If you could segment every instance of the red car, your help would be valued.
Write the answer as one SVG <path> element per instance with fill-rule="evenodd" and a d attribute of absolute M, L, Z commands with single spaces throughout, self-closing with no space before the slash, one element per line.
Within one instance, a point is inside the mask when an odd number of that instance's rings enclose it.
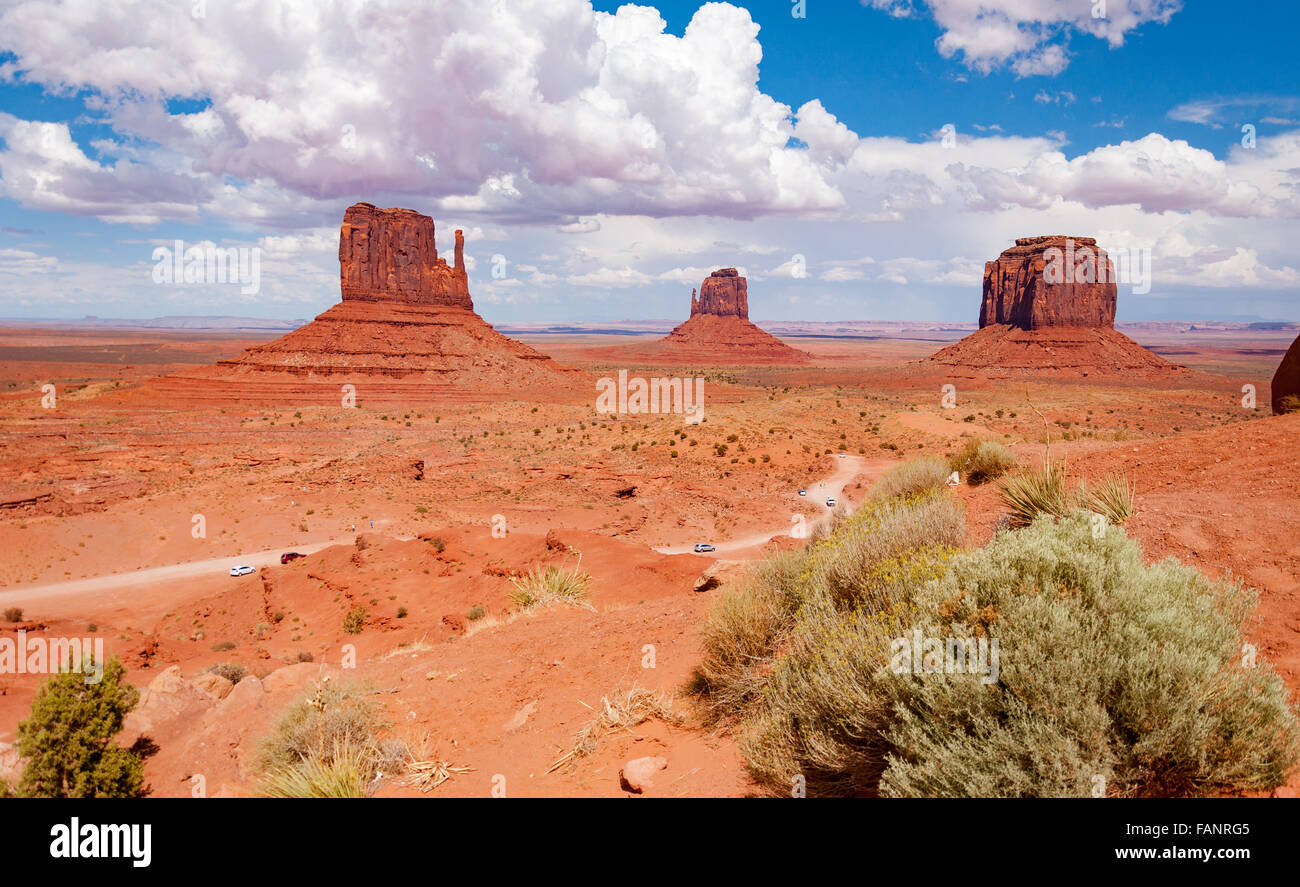
<path fill-rule="evenodd" d="M 282 565 L 306 556 L 297 552 L 289 552 L 281 555 L 280 562 Z"/>

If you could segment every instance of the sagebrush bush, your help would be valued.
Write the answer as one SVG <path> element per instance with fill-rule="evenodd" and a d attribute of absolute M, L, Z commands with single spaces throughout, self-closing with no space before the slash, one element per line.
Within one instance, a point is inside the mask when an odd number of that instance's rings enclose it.
<path fill-rule="evenodd" d="M 780 554 L 758 566 L 747 583 L 737 591 L 722 595 L 710 610 L 702 629 L 704 655 L 693 682 L 708 719 L 740 718 L 743 747 L 752 773 L 773 793 L 789 792 L 791 776 L 802 774 L 813 791 L 825 794 L 853 793 L 877 780 L 882 763 L 878 747 L 863 748 L 846 733 L 846 725 L 881 713 L 873 705 L 881 695 L 871 689 L 871 675 L 883 662 L 898 613 L 906 614 L 912 588 L 938 575 L 963 534 L 962 512 L 946 490 L 870 502 L 830 535 L 800 551 Z"/>
<path fill-rule="evenodd" d="M 949 462 L 951 470 L 959 472 L 969 484 L 979 485 L 998 478 L 1015 467 L 1016 463 L 1015 456 L 1004 446 L 996 441 L 969 439 L 961 450 L 952 456 Z"/>
<path fill-rule="evenodd" d="M 235 663 L 218 663 L 208 667 L 205 671 L 214 673 L 236 684 L 240 682 L 249 673 L 247 667 L 241 664 Z"/>
<path fill-rule="evenodd" d="M 1279 405 L 1281 414 L 1293 413 L 1300 412 L 1300 395 L 1291 394 L 1281 398 Z"/>
<path fill-rule="evenodd" d="M 1111 795 L 1196 795 L 1228 787 L 1266 789 L 1280 785 L 1300 754 L 1300 733 L 1282 681 L 1267 664 L 1243 661 L 1244 625 L 1256 598 L 1236 580 L 1214 581 L 1172 559 L 1146 566 L 1139 546 L 1115 526 L 1095 539 L 1089 514 L 1077 512 L 1062 521 L 1042 516 L 1026 529 L 998 534 L 987 547 L 955 557 L 949 572 L 917 593 L 915 625 L 927 636 L 963 638 L 985 634 L 999 640 L 999 677 L 992 685 L 972 674 L 909 675 L 889 673 L 884 683 L 895 716 L 885 734 L 892 751 L 880 785 L 882 794 L 897 796 L 1089 796 L 1099 784 Z"/>
<path fill-rule="evenodd" d="M 870 491 L 870 498 L 882 499 L 945 488 L 951 471 L 946 460 L 933 456 L 924 456 L 906 462 L 892 469 L 875 482 Z"/>

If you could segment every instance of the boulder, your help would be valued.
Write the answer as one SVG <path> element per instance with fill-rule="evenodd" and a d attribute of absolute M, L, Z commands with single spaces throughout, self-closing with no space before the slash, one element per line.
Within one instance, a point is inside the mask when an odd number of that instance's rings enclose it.
<path fill-rule="evenodd" d="M 667 759 L 663 757 L 641 757 L 627 762 L 620 771 L 620 785 L 624 790 L 639 794 L 652 787 L 654 778 L 658 773 L 666 769 L 668 765 Z"/>

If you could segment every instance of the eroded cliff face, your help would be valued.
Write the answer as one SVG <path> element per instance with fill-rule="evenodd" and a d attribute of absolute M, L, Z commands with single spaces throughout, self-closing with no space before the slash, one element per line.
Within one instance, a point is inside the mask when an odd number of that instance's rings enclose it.
<path fill-rule="evenodd" d="M 412 210 L 399 208 L 381 209 L 367 203 L 357 203 L 346 210 L 340 233 L 339 254 L 342 297 L 343 301 L 394 301 L 417 305 L 433 305 L 473 309 L 463 257 L 463 232 L 455 231 L 454 266 L 438 256 L 433 219 Z"/>
<path fill-rule="evenodd" d="M 1071 327 L 1113 329 L 1116 309 L 1117 291 L 1113 263 L 1093 238 L 1052 235 L 1017 239 L 1016 245 L 1006 250 L 996 259 L 986 263 L 979 326 L 1006 325 L 1025 330 Z"/>
<path fill-rule="evenodd" d="M 732 316 L 748 320 L 747 284 L 746 278 L 739 276 L 737 268 L 726 268 L 715 271 L 703 281 L 697 298 L 694 289 L 692 293 L 691 316 L 703 315 L 725 317 Z"/>

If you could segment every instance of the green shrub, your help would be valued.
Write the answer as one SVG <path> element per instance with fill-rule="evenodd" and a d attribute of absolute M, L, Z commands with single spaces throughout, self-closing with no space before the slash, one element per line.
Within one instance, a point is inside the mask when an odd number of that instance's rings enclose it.
<path fill-rule="evenodd" d="M 1070 513 L 1071 507 L 1066 490 L 1064 466 L 1057 462 L 1045 461 L 1040 468 L 1033 469 L 1027 468 L 1005 478 L 1001 483 L 1000 490 L 1004 502 L 1010 510 L 1013 525 L 1025 527 L 1041 515 L 1064 517 Z"/>
<path fill-rule="evenodd" d="M 950 458 L 949 465 L 952 470 L 959 472 L 969 484 L 978 485 L 998 478 L 1015 467 L 1016 461 L 1014 456 L 1003 444 L 989 440 L 981 441 L 972 439 L 967 441 L 962 449 Z"/>
<path fill-rule="evenodd" d="M 23 608 L 12 607 L 10 608 L 6 608 L 4 612 L 4 617 L 7 622 L 15 623 L 23 621 Z"/>
<path fill-rule="evenodd" d="M 946 460 L 933 456 L 924 456 L 906 462 L 893 468 L 879 479 L 871 489 L 871 498 L 881 499 L 945 488 L 951 472 Z"/>
<path fill-rule="evenodd" d="M 555 566 L 535 567 L 523 576 L 512 578 L 510 596 L 517 606 L 525 610 L 540 606 L 561 603 L 578 606 L 586 605 L 584 600 L 587 594 L 590 576 L 579 571 L 580 562 L 567 570 Z"/>
<path fill-rule="evenodd" d="M 1122 524 L 1132 515 L 1135 492 L 1133 483 L 1123 474 L 1109 474 L 1090 485 L 1082 481 L 1078 489 L 1077 498 L 1079 505 L 1088 510 L 1105 516 L 1111 524 Z"/>
<path fill-rule="evenodd" d="M 346 633 L 351 634 L 360 634 L 363 630 L 365 621 L 368 615 L 367 609 L 361 605 L 357 605 L 349 609 L 344 618 L 343 623 L 343 628 Z"/>
<path fill-rule="evenodd" d="M 1139 546 L 1115 526 L 1095 539 L 1088 514 L 1078 512 L 1063 521 L 1042 517 L 1025 530 L 998 534 L 987 547 L 955 558 L 950 573 L 917 594 L 915 626 L 927 636 L 968 638 L 983 632 L 999 640 L 999 675 L 993 684 L 973 674 L 888 675 L 889 703 L 897 715 L 885 734 L 893 749 L 881 785 L 882 794 L 900 796 L 1088 796 L 1100 785 L 1111 795 L 1197 795 L 1224 788 L 1267 789 L 1280 785 L 1300 754 L 1300 732 L 1283 683 L 1267 664 L 1243 662 L 1244 626 L 1256 598 L 1236 580 L 1213 581 L 1172 559 L 1146 566 Z"/>
<path fill-rule="evenodd" d="M 69 670 L 46 679 L 35 697 L 29 717 L 18 725 L 17 752 L 27 760 L 19 785 L 19 794 L 31 797 L 136 797 L 142 792 L 143 764 L 138 755 L 113 743 L 127 715 L 139 701 L 139 690 L 123 681 L 125 669 L 115 657 L 104 664 L 100 681 L 87 684 L 88 674 Z"/>
<path fill-rule="evenodd" d="M 484 607 L 480 605 L 475 605 L 468 611 L 468 619 L 471 621 L 476 621 L 486 617 L 486 611 Z"/>

